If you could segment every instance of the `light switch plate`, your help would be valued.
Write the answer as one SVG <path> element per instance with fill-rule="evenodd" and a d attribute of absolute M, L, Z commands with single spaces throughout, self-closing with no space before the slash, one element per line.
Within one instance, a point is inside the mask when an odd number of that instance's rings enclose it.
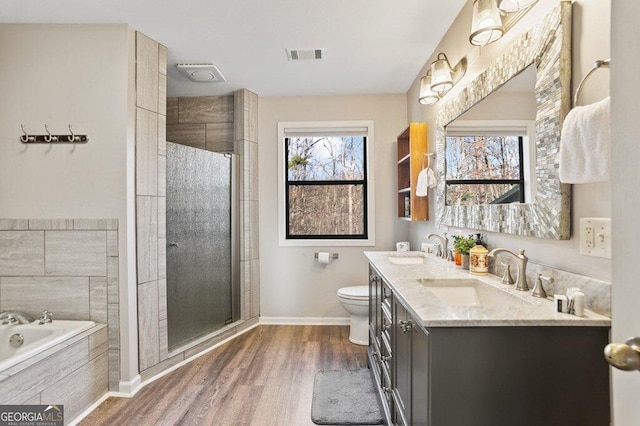
<path fill-rule="evenodd" d="M 606 258 L 611 258 L 611 218 L 580 218 L 580 254 L 585 255 Z"/>

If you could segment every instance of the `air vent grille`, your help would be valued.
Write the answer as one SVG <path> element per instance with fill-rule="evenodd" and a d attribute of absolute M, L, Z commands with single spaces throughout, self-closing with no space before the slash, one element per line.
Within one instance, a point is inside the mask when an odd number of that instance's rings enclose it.
<path fill-rule="evenodd" d="M 297 49 L 286 49 L 287 56 L 288 60 L 292 61 L 305 60 L 318 60 L 323 59 L 324 49 L 316 48 L 311 48 L 301 49 L 295 48 Z"/>
<path fill-rule="evenodd" d="M 176 66 L 179 72 L 189 79 L 190 81 L 202 83 L 214 83 L 225 82 L 226 79 L 215 65 L 208 63 L 202 64 L 192 63 L 178 64 Z"/>

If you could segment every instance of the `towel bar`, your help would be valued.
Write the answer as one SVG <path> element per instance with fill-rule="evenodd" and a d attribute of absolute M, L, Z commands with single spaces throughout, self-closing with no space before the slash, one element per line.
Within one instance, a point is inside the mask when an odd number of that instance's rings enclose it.
<path fill-rule="evenodd" d="M 580 92 L 582 87 L 585 82 L 590 76 L 591 74 L 600 68 L 604 67 L 609 69 L 611 60 L 609 59 L 605 59 L 603 60 L 599 60 L 595 61 L 593 68 L 585 75 L 579 84 L 575 93 L 573 101 L 573 106 L 577 106 Z"/>

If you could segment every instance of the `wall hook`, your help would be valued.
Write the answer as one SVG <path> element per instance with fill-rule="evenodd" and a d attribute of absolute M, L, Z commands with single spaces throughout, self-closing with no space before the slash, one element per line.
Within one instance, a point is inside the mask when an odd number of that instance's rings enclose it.
<path fill-rule="evenodd" d="M 75 136 L 72 129 L 72 125 L 70 123 L 68 126 L 70 134 L 70 135 L 67 136 L 67 140 L 70 142 L 75 142 L 73 141 L 79 140 L 79 138 Z"/>
<path fill-rule="evenodd" d="M 20 138 L 23 143 L 32 142 L 36 139 L 32 136 L 29 136 L 25 129 L 25 126 L 21 124 L 21 127 L 23 134 Z"/>
<path fill-rule="evenodd" d="M 48 134 L 44 136 L 44 141 L 49 143 L 53 142 L 57 142 L 58 138 L 55 136 L 53 136 L 49 130 L 48 126 L 46 123 L 44 126 L 47 133 Z"/>

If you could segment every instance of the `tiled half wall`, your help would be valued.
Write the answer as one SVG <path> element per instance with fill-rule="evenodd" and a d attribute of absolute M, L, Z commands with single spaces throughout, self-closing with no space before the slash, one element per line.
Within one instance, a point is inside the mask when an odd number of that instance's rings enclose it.
<path fill-rule="evenodd" d="M 120 354 L 118 276 L 119 255 L 118 250 L 118 219 L 0 219 L 0 311 L 16 310 L 26 312 L 36 318 L 40 317 L 44 310 L 52 311 L 54 319 L 77 320 L 89 320 L 108 325 L 109 390 L 119 390 L 120 370 Z"/>

